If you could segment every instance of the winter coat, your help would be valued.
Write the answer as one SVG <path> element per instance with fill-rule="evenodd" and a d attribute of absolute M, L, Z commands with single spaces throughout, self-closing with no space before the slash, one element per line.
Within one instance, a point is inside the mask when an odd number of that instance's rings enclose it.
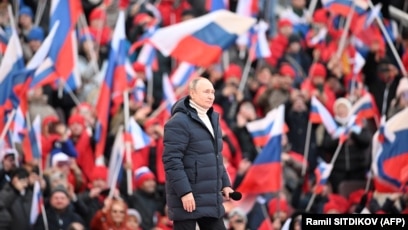
<path fill-rule="evenodd" d="M 48 229 L 59 230 L 64 230 L 68 228 L 72 223 L 77 222 L 84 224 L 83 220 L 78 214 L 73 211 L 73 206 L 69 206 L 62 212 L 57 212 L 56 210 L 49 206 L 50 207 L 46 207 L 46 214 L 48 225 Z M 41 230 L 45 229 L 44 224 L 44 220 L 42 216 L 42 214 L 39 215 L 41 216 L 38 216 L 37 220 L 33 228 L 33 230 Z"/>
<path fill-rule="evenodd" d="M 31 207 L 32 195 L 32 190 L 27 189 L 24 195 L 20 195 L 18 191 L 13 188 L 9 183 L 0 192 L 0 213 L 4 213 L 5 215 L 4 217 L 7 217 L 6 211 L 10 215 L 10 219 L 6 218 L 6 219 L 10 220 L 9 224 L 10 225 L 6 228 L 12 230 L 29 229 L 30 211 Z"/>
<path fill-rule="evenodd" d="M 172 109 L 172 117 L 166 124 L 164 130 L 164 146 L 163 161 L 166 173 L 166 194 L 169 216 L 170 219 L 178 221 L 206 217 L 221 218 L 225 212 L 223 205 L 223 197 L 221 192 L 222 188 L 231 186 L 226 170 L 223 164 L 222 149 L 222 134 L 219 122 L 219 114 L 214 112 L 212 108 L 207 112 L 214 130 L 214 138 L 205 125 L 198 116 L 197 111 L 189 105 L 190 97 L 186 97 L 176 102 Z M 181 198 L 192 191 L 196 205 L 196 210 L 190 213 L 186 212 L 183 208 Z"/>

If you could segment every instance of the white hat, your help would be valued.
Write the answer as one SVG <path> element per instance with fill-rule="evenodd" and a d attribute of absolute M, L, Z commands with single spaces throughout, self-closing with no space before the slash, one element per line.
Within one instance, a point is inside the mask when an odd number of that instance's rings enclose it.
<path fill-rule="evenodd" d="M 52 159 L 51 166 L 54 167 L 59 163 L 57 162 L 64 162 L 69 161 L 69 156 L 66 154 L 62 152 L 59 152 L 55 154 L 52 157 Z"/>
<path fill-rule="evenodd" d="M 342 104 L 347 107 L 348 111 L 349 115 L 350 114 L 352 109 L 352 105 L 350 101 L 348 99 L 344 98 L 338 98 L 335 102 L 333 108 L 334 111 L 336 111 L 338 105 Z"/>
<path fill-rule="evenodd" d="M 127 210 L 127 214 L 128 216 L 132 216 L 136 217 L 137 220 L 140 226 L 141 222 L 142 224 L 142 219 L 140 213 L 135 209 L 129 209 Z"/>

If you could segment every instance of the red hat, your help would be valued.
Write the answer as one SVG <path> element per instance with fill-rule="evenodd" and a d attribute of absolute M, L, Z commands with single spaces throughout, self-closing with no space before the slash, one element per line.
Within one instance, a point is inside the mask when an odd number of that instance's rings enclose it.
<path fill-rule="evenodd" d="M 137 25 L 138 24 L 142 24 L 148 20 L 152 18 L 149 14 L 145 13 L 140 13 L 136 15 L 133 19 L 133 24 Z"/>
<path fill-rule="evenodd" d="M 313 16 L 313 22 L 316 23 L 326 24 L 328 20 L 329 16 L 329 12 L 327 10 L 323 9 L 319 9 L 317 10 L 316 10 Z"/>
<path fill-rule="evenodd" d="M 42 126 L 47 126 L 51 123 L 58 122 L 59 120 L 59 118 L 58 117 L 54 115 L 49 115 L 51 116 L 48 116 L 43 119 Z"/>
<path fill-rule="evenodd" d="M 352 205 L 359 204 L 362 198 L 365 193 L 365 190 L 363 189 L 359 189 L 355 191 L 354 190 L 351 194 L 350 192 L 348 200 L 349 201 L 349 205 Z"/>
<path fill-rule="evenodd" d="M 348 206 L 348 200 L 344 197 L 340 195 L 335 194 L 331 194 L 328 196 L 329 202 L 333 202 L 337 204 L 341 213 L 346 213 L 349 207 Z"/>
<path fill-rule="evenodd" d="M 313 77 L 320 76 L 326 78 L 326 73 L 327 75 L 326 68 L 323 64 L 317 63 L 316 63 L 312 65 L 309 70 L 309 76 L 313 78 Z"/>
<path fill-rule="evenodd" d="M 287 64 L 285 64 L 281 66 L 279 72 L 282 76 L 290 76 L 291 78 L 295 78 L 296 74 L 295 70 L 289 65 Z"/>
<path fill-rule="evenodd" d="M 225 72 L 224 77 L 225 75 L 225 80 L 229 79 L 230 78 L 234 77 L 238 79 L 241 79 L 242 73 L 242 69 L 239 65 L 235 64 L 230 64 Z"/>
<path fill-rule="evenodd" d="M 289 26 L 292 27 L 293 25 L 291 21 L 287 19 L 280 19 L 278 22 L 278 28 L 281 28 L 285 26 Z"/>
<path fill-rule="evenodd" d="M 137 62 L 134 62 L 133 65 L 133 69 L 137 72 L 145 72 L 145 67 L 144 65 Z"/>
<path fill-rule="evenodd" d="M 333 210 L 339 213 L 342 213 L 342 209 L 338 204 L 333 201 L 330 201 L 326 203 L 323 208 L 323 212 L 324 214 L 328 214 L 329 212 Z"/>
<path fill-rule="evenodd" d="M 279 208 L 279 210 L 282 212 L 289 214 L 290 207 L 286 200 L 281 198 L 280 199 L 274 198 L 270 200 L 268 206 L 269 211 L 269 215 L 272 216 L 278 211 L 278 206 Z"/>
<path fill-rule="evenodd" d="M 107 15 L 104 9 L 100 8 L 97 8 L 93 9 L 89 16 L 89 20 L 91 21 L 96 20 L 101 20 L 105 21 L 107 19 Z"/>
<path fill-rule="evenodd" d="M 91 175 L 90 176 L 90 180 L 93 181 L 100 179 L 106 181 L 107 179 L 108 171 L 106 167 L 104 166 L 95 166 L 92 171 Z"/>
<path fill-rule="evenodd" d="M 139 168 L 135 171 L 135 182 L 136 188 L 140 188 L 143 184 L 145 181 L 150 180 L 155 180 L 155 176 L 154 175 L 147 166 L 143 166 Z"/>
<path fill-rule="evenodd" d="M 78 123 L 84 127 L 86 126 L 86 122 L 84 117 L 82 115 L 78 114 L 74 114 L 72 115 L 71 115 L 68 121 L 68 125 L 71 125 L 75 123 Z"/>

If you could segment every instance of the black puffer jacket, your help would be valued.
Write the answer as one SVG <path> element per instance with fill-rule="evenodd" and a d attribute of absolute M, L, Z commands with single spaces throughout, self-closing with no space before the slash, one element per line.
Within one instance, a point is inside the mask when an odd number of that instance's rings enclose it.
<path fill-rule="evenodd" d="M 215 139 L 211 134 L 199 117 L 195 109 L 191 108 L 189 104 L 189 97 L 185 97 L 179 101 L 173 106 L 171 119 L 166 124 L 164 130 L 164 148 L 163 161 L 166 173 L 166 186 L 167 202 L 169 210 L 169 217 L 173 220 L 182 220 L 195 219 L 203 217 L 210 217 L 219 218 L 223 216 L 225 211 L 222 204 L 223 200 L 221 192 L 222 188 L 231 186 L 228 175 L 224 167 L 221 153 L 222 149 L 222 135 L 219 123 L 219 115 L 211 109 L 207 113 L 210 118 L 214 131 Z M 181 197 L 189 192 L 193 193 L 196 205 L 196 210 L 191 213 L 186 212 L 183 208 Z"/>

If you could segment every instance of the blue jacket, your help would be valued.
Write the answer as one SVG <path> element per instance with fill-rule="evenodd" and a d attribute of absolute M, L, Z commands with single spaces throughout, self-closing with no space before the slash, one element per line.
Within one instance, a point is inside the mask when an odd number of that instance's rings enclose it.
<path fill-rule="evenodd" d="M 215 138 L 200 119 L 196 111 L 189 104 L 189 97 L 186 97 L 176 102 L 172 109 L 172 116 L 166 124 L 164 128 L 164 146 L 163 161 L 166 173 L 166 197 L 170 219 L 181 221 L 179 220 L 197 219 L 203 217 L 210 217 L 219 218 L 223 216 L 225 212 L 222 204 L 223 200 L 221 192 L 222 188 L 230 186 L 230 180 L 223 164 L 222 151 L 222 135 L 219 123 L 219 115 L 211 109 L 207 112 L 210 118 L 214 131 Z M 191 213 L 186 212 L 183 208 L 181 197 L 191 191 L 195 199 L 196 206 L 196 210 Z"/>

